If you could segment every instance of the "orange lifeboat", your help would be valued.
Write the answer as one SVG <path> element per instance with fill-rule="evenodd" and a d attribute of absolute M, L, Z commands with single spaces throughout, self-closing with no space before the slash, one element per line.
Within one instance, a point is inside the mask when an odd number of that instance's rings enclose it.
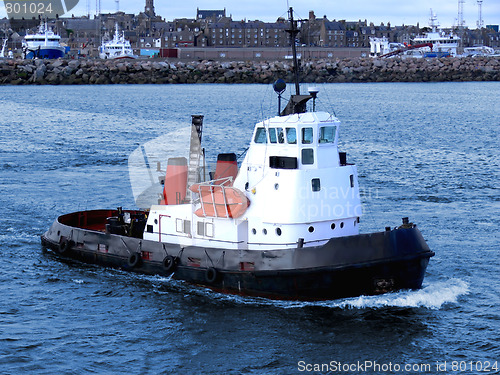
<path fill-rule="evenodd" d="M 188 187 L 191 191 L 200 195 L 200 199 L 201 207 L 194 212 L 199 217 L 212 217 L 235 218 L 241 217 L 249 206 L 250 202 L 243 192 L 233 187 L 227 187 L 222 185 L 200 184 L 195 184 Z"/>

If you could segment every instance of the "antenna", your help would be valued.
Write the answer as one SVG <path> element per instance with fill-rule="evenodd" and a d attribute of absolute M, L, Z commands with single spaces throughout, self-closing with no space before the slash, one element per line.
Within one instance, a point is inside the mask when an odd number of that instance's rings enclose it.
<path fill-rule="evenodd" d="M 459 28 L 463 28 L 465 25 L 465 21 L 463 18 L 463 5 L 465 2 L 465 0 L 458 0 L 458 26 Z"/>
<path fill-rule="evenodd" d="M 480 29 L 484 27 L 484 22 L 482 18 L 482 4 L 483 0 L 477 0 L 478 8 L 478 15 L 477 28 Z"/>
<path fill-rule="evenodd" d="M 96 0 L 96 13 L 95 18 L 96 22 L 96 36 L 98 43 L 99 44 L 100 44 L 101 38 L 101 27 L 100 23 L 101 23 L 100 17 L 101 11 L 101 0 Z"/>
<path fill-rule="evenodd" d="M 87 16 L 90 20 L 90 0 L 87 0 L 86 5 L 86 10 Z"/>
<path fill-rule="evenodd" d="M 116 6 L 116 13 L 120 12 L 119 11 L 119 0 L 115 0 Z"/>
<path fill-rule="evenodd" d="M 434 33 L 439 25 L 440 24 L 436 23 L 437 19 L 436 15 L 433 12 L 432 8 L 431 7 L 430 12 L 429 25 Z"/>

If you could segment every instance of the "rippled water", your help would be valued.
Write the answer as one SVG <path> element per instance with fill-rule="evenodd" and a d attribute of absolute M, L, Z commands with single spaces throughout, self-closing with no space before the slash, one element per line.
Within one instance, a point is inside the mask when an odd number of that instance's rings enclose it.
<path fill-rule="evenodd" d="M 0 224 L 0 373 L 4 374 L 34 373 L 38 374 L 127 373 L 154 374 L 270 374 L 310 373 L 313 364 L 326 365 L 314 373 L 343 373 L 328 366 L 334 363 L 353 364 L 370 360 L 372 364 L 430 365 L 430 371 L 408 371 L 404 373 L 439 373 L 438 365 L 448 373 L 477 373 L 478 364 L 500 367 L 500 328 L 499 171 L 500 83 L 486 83 L 380 84 L 332 84 L 322 86 L 317 107 L 335 112 L 343 122 L 341 147 L 358 166 L 364 211 L 360 231 L 369 232 L 397 225 L 405 215 L 418 225 L 436 256 L 431 259 L 422 290 L 311 303 L 273 301 L 222 295 L 163 278 L 137 275 L 58 259 L 41 251 L 39 238 L 57 215 L 81 209 L 135 207 L 126 168 L 129 154 L 141 144 L 174 130 L 180 122 L 189 122 L 191 114 L 205 114 L 204 144 L 213 156 L 220 151 L 241 153 L 246 147 L 255 122 L 278 111 L 270 86 L 243 85 L 0 87 L 0 205 L 3 211 Z M 377 372 L 372 368 L 352 368 L 346 373 L 398 373 L 383 366 Z"/>

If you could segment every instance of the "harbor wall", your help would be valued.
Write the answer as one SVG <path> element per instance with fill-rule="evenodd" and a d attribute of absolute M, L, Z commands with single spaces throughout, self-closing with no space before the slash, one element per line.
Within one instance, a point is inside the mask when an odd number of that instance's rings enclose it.
<path fill-rule="evenodd" d="M 0 85 L 49 84 L 149 84 L 203 83 L 261 83 L 268 84 L 279 78 L 292 82 L 292 61 L 260 62 L 256 61 L 234 62 L 223 62 L 207 60 L 188 62 L 172 62 L 157 59 L 139 60 L 67 60 L 63 59 L 53 60 L 0 60 Z M 301 81 L 308 83 L 375 82 L 431 82 L 454 81 L 500 81 L 500 57 L 481 57 L 451 58 L 438 59 L 396 58 L 391 59 L 349 58 L 332 60 L 324 59 L 304 61 L 301 68 Z"/>

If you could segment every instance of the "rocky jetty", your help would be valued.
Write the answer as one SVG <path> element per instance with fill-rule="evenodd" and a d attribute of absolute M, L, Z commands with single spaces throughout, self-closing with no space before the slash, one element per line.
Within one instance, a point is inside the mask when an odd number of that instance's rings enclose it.
<path fill-rule="evenodd" d="M 59 60 L 0 60 L 0 84 L 22 85 L 27 84 L 162 84 L 189 83 L 270 83 L 279 78 L 292 82 L 292 68 L 290 62 L 261 62 L 257 61 L 237 62 L 201 61 L 185 63 L 160 60 Z M 386 59 L 358 58 L 331 60 L 317 60 L 303 62 L 301 76 L 303 81 L 309 83 L 376 82 L 500 81 L 500 57 L 469 57 L 463 58 L 421 59 L 411 58 L 402 59 L 398 58 Z"/>

